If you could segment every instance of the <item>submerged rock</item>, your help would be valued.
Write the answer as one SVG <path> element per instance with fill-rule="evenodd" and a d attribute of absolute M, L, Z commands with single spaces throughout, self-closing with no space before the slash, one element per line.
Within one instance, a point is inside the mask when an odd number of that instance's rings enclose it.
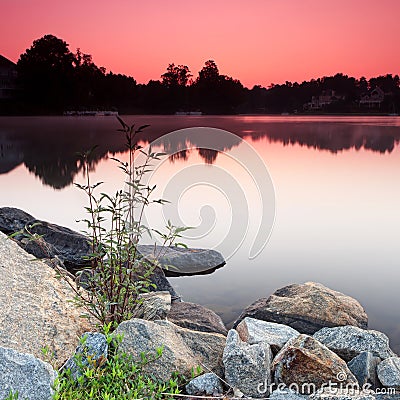
<path fill-rule="evenodd" d="M 263 298 L 258 300 L 246 308 L 236 322 L 234 326 L 236 326 L 246 317 L 287 325 L 297 330 L 301 333 L 312 334 L 324 327 L 329 327 L 347 325 L 353 325 L 363 328 L 367 328 L 368 317 L 359 302 L 353 298 L 314 282 L 308 282 L 304 284 L 293 284 L 279 289 L 272 295 L 268 298 Z"/>
<path fill-rule="evenodd" d="M 314 334 L 314 338 L 320 341 L 346 361 L 350 361 L 361 353 L 366 351 L 370 352 L 374 355 L 383 359 L 394 356 L 394 352 L 389 348 L 389 340 L 387 336 L 381 332 L 373 330 L 364 330 L 354 326 L 341 326 L 343 327 L 324 328 Z"/>
<path fill-rule="evenodd" d="M 18 393 L 18 400 L 49 400 L 53 398 L 54 393 L 52 386 L 57 376 L 51 365 L 36 358 L 30 354 L 25 354 L 9 348 L 0 347 L 0 399 L 5 399 L 10 393 L 14 394 Z"/>
<path fill-rule="evenodd" d="M 222 356 L 224 349 L 226 338 L 222 334 L 200 332 L 182 328 L 168 321 L 147 321 L 139 319 L 133 319 L 121 323 L 116 330 L 114 334 L 123 334 L 123 339 L 120 345 L 119 350 L 133 356 L 134 359 L 141 360 L 141 353 L 149 354 L 153 356 L 158 348 L 163 348 L 162 356 L 158 359 L 149 363 L 146 367 L 146 371 L 158 379 L 165 381 L 169 380 L 173 372 L 179 372 L 187 377 L 191 376 L 192 369 L 196 370 L 199 365 L 204 369 L 214 371 L 217 375 L 222 375 Z"/>
<path fill-rule="evenodd" d="M 227 334 L 227 330 L 221 318 L 213 311 L 203 306 L 194 303 L 186 302 L 177 302 L 172 304 L 171 309 L 167 316 L 168 320 L 179 326 L 197 331 L 208 332 L 213 332 L 222 334 L 226 336 Z"/>
<path fill-rule="evenodd" d="M 246 396 L 257 398 L 261 398 L 265 396 L 271 383 L 271 371 L 272 353 L 270 347 L 267 343 L 260 343 L 251 345 L 242 341 L 239 336 L 236 330 L 230 330 L 227 337 L 226 344 L 223 355 L 223 360 L 225 371 L 225 377 L 227 382 L 238 393 L 242 393 Z"/>
<path fill-rule="evenodd" d="M 351 372 L 344 361 L 333 352 L 315 339 L 307 335 L 302 334 L 296 338 L 290 340 L 281 350 L 276 356 L 273 362 L 272 367 L 274 374 L 274 379 L 276 384 L 297 385 L 297 391 L 306 394 L 311 394 L 331 381 L 335 383 L 350 384 L 357 384 L 357 380 Z"/>
<path fill-rule="evenodd" d="M 296 337 L 301 334 L 294 329 L 288 326 L 280 324 L 258 320 L 247 317 L 240 322 L 236 328 L 242 341 L 253 344 L 264 342 L 268 343 L 271 347 L 272 351 L 276 353 L 291 339 Z"/>
<path fill-rule="evenodd" d="M 60 366 L 74 352 L 77 338 L 87 331 L 94 330 L 95 323 L 80 316 L 85 312 L 70 302 L 76 295 L 65 280 L 56 278 L 56 272 L 41 261 L 35 260 L 12 240 L 0 232 L 0 301 L 1 307 L 0 346 L 12 348 L 20 352 L 33 354 L 37 358 L 43 358 L 42 349 L 47 346 L 51 352 L 54 352 L 54 359 Z"/>

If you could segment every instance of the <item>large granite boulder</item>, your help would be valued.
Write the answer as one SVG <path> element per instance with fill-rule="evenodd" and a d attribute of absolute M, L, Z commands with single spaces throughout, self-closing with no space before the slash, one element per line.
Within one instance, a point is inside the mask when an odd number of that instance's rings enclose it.
<path fill-rule="evenodd" d="M 372 390 L 381 387 L 377 374 L 377 367 L 382 360 L 378 357 L 374 356 L 371 352 L 366 351 L 361 353 L 350 361 L 348 364 L 348 366 L 351 371 L 357 379 L 360 386 L 361 387 L 368 384 Z"/>
<path fill-rule="evenodd" d="M 236 328 L 242 341 L 253 344 L 264 342 L 268 343 L 271 347 L 271 349 L 275 354 L 291 339 L 296 337 L 301 334 L 294 329 L 288 326 L 276 323 L 268 322 L 246 317 L 240 322 Z"/>
<path fill-rule="evenodd" d="M 73 354 L 76 344 L 76 338 L 81 336 L 84 332 L 93 330 L 94 323 L 80 316 L 85 312 L 70 302 L 75 294 L 65 280 L 55 278 L 55 271 L 41 261 L 35 260 L 12 240 L 0 232 L 0 306 L 1 310 L 0 319 L 0 346 L 12 348 L 20 352 L 33 354 L 37 358 L 43 358 L 42 349 L 47 346 L 54 353 L 55 361 L 60 365 Z"/>
<path fill-rule="evenodd" d="M 173 322 L 173 323 L 182 327 L 198 331 L 220 333 L 227 336 L 227 330 L 221 318 L 213 311 L 201 305 L 188 302 L 174 302 L 172 305 L 167 317 L 169 321 Z"/>
<path fill-rule="evenodd" d="M 342 358 L 348 362 L 361 353 L 367 351 L 380 358 L 385 359 L 396 355 L 389 347 L 389 339 L 384 333 L 372 330 L 366 330 L 353 326 L 341 326 L 343 327 L 324 328 L 314 334 L 314 338 L 324 344 Z"/>
<path fill-rule="evenodd" d="M 167 277 L 170 276 L 177 276 L 209 274 L 213 272 L 217 269 L 225 265 L 225 261 L 222 255 L 218 251 L 206 249 L 189 248 L 185 248 L 173 246 L 168 246 L 161 250 L 161 255 L 158 256 L 160 249 L 156 248 L 156 253 L 159 263 L 164 270 Z M 155 257 L 155 249 L 153 245 L 139 245 L 138 248 L 139 252 L 147 259 L 151 262 Z"/>
<path fill-rule="evenodd" d="M 151 374 L 156 378 L 164 381 L 169 380 L 172 372 L 178 372 L 190 378 L 192 370 L 200 366 L 204 369 L 213 371 L 218 375 L 222 376 L 222 356 L 224 349 L 226 338 L 222 334 L 200 332 L 187 329 L 178 326 L 168 321 L 149 321 L 138 319 L 134 319 L 120 323 L 114 334 L 123 334 L 123 339 L 120 345 L 119 350 L 133 356 L 134 359 L 141 360 L 141 353 L 154 355 L 158 348 L 163 348 L 162 356 L 158 359 L 150 363 L 146 367 L 146 371 Z"/>
<path fill-rule="evenodd" d="M 328 288 L 320 284 L 312 282 L 308 282 L 304 284 L 293 284 L 279 289 L 268 298 L 261 298 L 246 308 L 233 326 L 236 326 L 246 317 L 288 325 L 297 330 L 301 333 L 312 334 L 324 327 L 329 327 L 347 325 L 352 325 L 367 329 L 367 315 L 358 301 L 346 295 Z"/>
<path fill-rule="evenodd" d="M 191 380 L 185 387 L 186 391 L 189 395 L 200 396 L 221 396 L 224 391 L 220 379 L 216 374 L 212 373 L 206 373 Z"/>
<path fill-rule="evenodd" d="M 30 354 L 25 354 L 9 348 L 0 347 L 0 399 L 5 399 L 10 393 L 14 394 L 18 393 L 18 400 L 51 400 L 54 393 L 52 386 L 57 376 L 51 365 L 36 358 Z"/>
<path fill-rule="evenodd" d="M 274 379 L 276 384 L 284 384 L 292 388 L 290 385 L 295 385 L 298 392 L 306 394 L 311 394 L 329 382 L 348 384 L 357 384 L 357 380 L 351 372 L 344 361 L 322 344 L 315 339 L 305 334 L 301 334 L 296 338 L 290 340 L 281 350 L 276 356 L 271 367 L 274 373 Z"/>
<path fill-rule="evenodd" d="M 269 345 L 263 342 L 251 345 L 241 340 L 237 331 L 232 329 L 228 333 L 226 344 L 223 355 L 223 360 L 225 371 L 225 378 L 227 382 L 234 390 L 237 395 L 242 394 L 249 397 L 258 398 L 263 398 L 271 383 L 271 371 L 272 353 Z"/>
<path fill-rule="evenodd" d="M 108 353 L 108 344 L 105 335 L 97 332 L 87 332 L 82 336 L 73 356 L 63 365 L 62 370 L 69 370 L 71 375 L 74 379 L 78 379 L 78 377 L 82 376 L 85 369 L 92 369 L 101 366 L 106 361 Z"/>
<path fill-rule="evenodd" d="M 378 377 L 383 386 L 400 389 L 400 357 L 389 357 L 381 362 L 377 367 L 377 371 Z"/>

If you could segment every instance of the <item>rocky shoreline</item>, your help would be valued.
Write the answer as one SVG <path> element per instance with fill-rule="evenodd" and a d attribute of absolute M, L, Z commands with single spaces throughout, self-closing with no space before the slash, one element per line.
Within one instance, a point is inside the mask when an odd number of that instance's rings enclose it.
<path fill-rule="evenodd" d="M 157 379 L 168 380 L 172 372 L 177 372 L 189 378 L 184 390 L 187 396 L 210 396 L 224 398 L 319 399 L 363 400 L 384 399 L 399 399 L 400 377 L 400 359 L 390 347 L 389 339 L 384 333 L 368 329 L 368 317 L 357 300 L 317 283 L 292 284 L 277 290 L 267 298 L 259 299 L 245 309 L 235 323 L 233 329 L 228 330 L 219 316 L 203 306 L 182 301 L 161 270 L 157 275 L 157 291 L 142 295 L 135 318 L 120 324 L 115 333 L 123 335 L 120 349 L 135 358 L 140 358 L 141 352 L 150 353 L 163 345 L 163 356 L 148 365 L 148 372 Z M 53 383 L 61 367 L 74 369 L 72 357 L 76 351 L 94 358 L 107 357 L 107 343 L 103 334 L 97 333 L 95 321 L 80 318 L 80 311 L 68 301 L 74 296 L 66 282 L 55 278 L 55 271 L 43 261 L 37 260 L 39 249 L 22 238 L 10 239 L 6 235 L 20 230 L 22 224 L 32 221 L 32 216 L 16 209 L 0 208 L 0 232 L 0 252 L 0 304 L 2 310 L 0 328 L 0 400 L 5 399 L 11 390 L 19 392 L 19 399 L 51 400 Z M 72 248 L 80 241 L 77 233 L 49 223 L 55 236 L 69 235 L 64 246 L 57 246 L 49 241 L 50 254 L 61 258 L 60 253 L 69 254 L 69 267 L 80 258 L 82 251 L 73 252 Z M 46 345 L 54 354 L 54 367 L 46 362 L 42 350 Z M 205 373 L 190 380 L 191 371 L 200 366 Z M 84 353 L 78 339 L 86 334 L 87 340 Z"/>

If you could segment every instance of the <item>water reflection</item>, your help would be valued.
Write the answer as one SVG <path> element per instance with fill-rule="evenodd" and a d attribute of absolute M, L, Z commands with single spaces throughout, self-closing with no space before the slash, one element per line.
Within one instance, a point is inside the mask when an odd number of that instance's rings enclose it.
<path fill-rule="evenodd" d="M 46 185 L 59 189 L 69 186 L 82 168 L 78 154 L 97 144 L 98 147 L 93 158 L 92 169 L 102 160 L 125 150 L 123 137 L 117 133 L 118 123 L 114 118 L 89 117 L 85 118 L 61 117 L 28 117 L 26 118 L 0 118 L 0 174 L 6 174 L 22 164 Z M 391 124 L 383 118 L 378 119 L 373 123 L 367 123 L 372 119 L 360 118 L 340 118 L 336 120 L 320 118 L 308 119 L 295 118 L 231 117 L 202 117 L 198 118 L 178 117 L 130 116 L 126 117 L 127 123 L 150 123 L 152 126 L 138 136 L 138 140 L 148 143 L 169 132 L 179 129 L 195 126 L 208 126 L 227 130 L 236 134 L 239 138 L 236 144 L 214 143 L 214 148 L 226 151 L 239 144 L 242 138 L 250 137 L 254 140 L 267 139 L 272 142 L 279 142 L 289 146 L 295 144 L 334 153 L 351 149 L 363 149 L 381 153 L 391 153 L 400 140 L 400 130 L 397 119 L 390 119 L 395 122 Z M 163 143 L 163 151 L 171 156 L 170 161 L 188 160 L 187 138 L 180 134 L 179 141 L 171 142 L 166 139 Z M 202 147 L 202 143 L 190 143 L 190 147 L 198 147 L 198 153 L 205 163 L 214 164 L 219 152 Z M 207 144 L 213 138 L 207 137 L 203 143 Z"/>

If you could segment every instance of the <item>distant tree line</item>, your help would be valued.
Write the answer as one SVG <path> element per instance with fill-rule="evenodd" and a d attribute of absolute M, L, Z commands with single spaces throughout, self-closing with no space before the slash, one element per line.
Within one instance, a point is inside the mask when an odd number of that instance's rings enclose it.
<path fill-rule="evenodd" d="M 342 74 L 299 83 L 286 82 L 280 85 L 272 85 L 267 88 L 257 85 L 250 89 L 244 87 L 239 80 L 220 74 L 217 64 L 212 60 L 208 60 L 199 72 L 197 77 L 193 77 L 188 66 L 171 63 L 159 80 L 151 80 L 146 84 L 138 84 L 133 77 L 106 71 L 104 67 L 98 67 L 93 61 L 91 55 L 82 53 L 79 47 L 74 54 L 65 41 L 52 35 L 47 35 L 37 40 L 20 56 L 17 66 L 20 94 L 15 104 L 19 111 L 25 113 L 52 113 L 57 114 L 67 110 L 115 109 L 122 113 L 168 114 L 179 112 L 200 111 L 207 114 L 266 113 L 302 113 L 306 112 L 351 113 L 368 112 L 391 113 L 400 112 L 400 87 L 399 76 L 390 74 L 369 79 L 363 77 L 358 79 Z M 362 105 L 361 99 L 378 87 L 384 94 L 380 102 L 367 103 L 367 107 Z"/>

